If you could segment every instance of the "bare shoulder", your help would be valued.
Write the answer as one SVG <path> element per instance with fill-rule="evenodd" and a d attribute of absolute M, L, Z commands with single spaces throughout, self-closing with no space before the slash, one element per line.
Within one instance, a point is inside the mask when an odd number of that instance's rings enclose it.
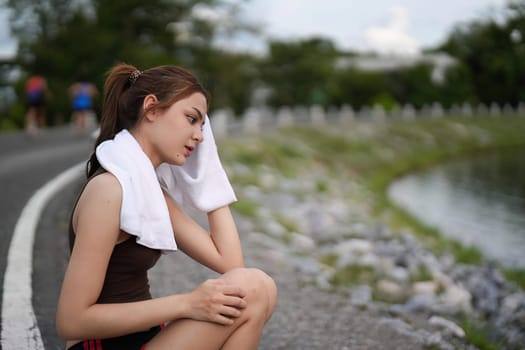
<path fill-rule="evenodd" d="M 120 204 L 122 197 L 122 189 L 118 180 L 113 174 L 107 172 L 96 176 L 89 180 L 89 181 L 85 187 L 81 197 L 81 202 L 98 203 L 111 203 Z"/>
<path fill-rule="evenodd" d="M 85 236 L 92 237 L 97 239 L 101 239 L 98 233 L 111 241 L 116 240 L 119 233 L 119 221 L 122 196 L 122 190 L 119 182 L 111 173 L 103 173 L 90 179 L 81 195 L 73 214 L 73 224 L 74 230 L 77 236 Z M 83 235 L 84 232 L 90 233 L 87 235 Z M 109 231 L 114 234 L 108 234 Z"/>

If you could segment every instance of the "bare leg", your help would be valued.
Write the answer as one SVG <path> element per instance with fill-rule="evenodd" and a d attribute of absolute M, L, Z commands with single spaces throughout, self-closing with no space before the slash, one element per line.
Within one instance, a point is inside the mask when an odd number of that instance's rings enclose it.
<path fill-rule="evenodd" d="M 25 123 L 25 130 L 28 134 L 33 135 L 36 133 L 37 129 L 37 114 L 35 108 L 36 107 L 29 107 L 26 114 Z"/>
<path fill-rule="evenodd" d="M 262 271 L 255 269 L 235 269 L 219 277 L 244 288 L 247 292 L 245 299 L 248 305 L 241 316 L 231 325 L 227 326 L 188 319 L 178 320 L 171 323 L 147 345 L 147 350 L 171 350 L 182 349 L 187 350 L 196 349 L 200 350 L 235 349 L 249 350 L 257 348 L 264 325 L 273 312 L 276 301 L 276 288 L 273 280 Z"/>
<path fill-rule="evenodd" d="M 46 110 L 44 106 L 40 106 L 36 108 L 36 119 L 37 127 L 40 129 L 44 128 L 46 125 Z"/>

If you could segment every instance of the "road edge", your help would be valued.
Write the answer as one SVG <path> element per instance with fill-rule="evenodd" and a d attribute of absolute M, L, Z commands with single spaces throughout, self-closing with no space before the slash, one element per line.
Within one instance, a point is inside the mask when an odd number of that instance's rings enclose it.
<path fill-rule="evenodd" d="M 2 309 L 1 348 L 5 350 L 16 349 L 25 349 L 44 350 L 43 340 L 37 323 L 32 303 L 32 266 L 34 235 L 42 212 L 49 200 L 65 186 L 81 176 L 85 165 L 84 161 L 64 171 L 37 190 L 24 207 L 16 224 L 8 252 L 7 263 L 3 282 Z"/>

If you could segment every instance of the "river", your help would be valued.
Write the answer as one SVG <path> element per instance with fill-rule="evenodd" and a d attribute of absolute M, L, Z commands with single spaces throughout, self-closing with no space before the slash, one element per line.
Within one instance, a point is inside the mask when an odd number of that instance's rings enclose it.
<path fill-rule="evenodd" d="M 525 148 L 513 148 L 481 154 L 464 159 L 451 161 L 422 172 L 408 175 L 396 181 L 389 187 L 388 194 L 391 199 L 421 221 L 438 229 L 443 235 L 457 239 L 466 245 L 471 245 L 480 249 L 486 257 L 497 261 L 506 267 L 525 268 Z"/>

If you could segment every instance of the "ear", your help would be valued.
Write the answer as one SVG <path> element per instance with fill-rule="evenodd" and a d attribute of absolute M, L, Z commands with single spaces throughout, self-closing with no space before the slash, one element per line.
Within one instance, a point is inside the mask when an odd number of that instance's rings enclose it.
<path fill-rule="evenodd" d="M 158 100 L 156 96 L 152 94 L 149 94 L 144 98 L 143 103 L 143 110 L 145 111 L 149 110 L 150 111 L 145 113 L 145 118 L 149 121 L 154 121 L 154 120 L 156 116 L 156 111 L 155 106 L 158 102 Z"/>

